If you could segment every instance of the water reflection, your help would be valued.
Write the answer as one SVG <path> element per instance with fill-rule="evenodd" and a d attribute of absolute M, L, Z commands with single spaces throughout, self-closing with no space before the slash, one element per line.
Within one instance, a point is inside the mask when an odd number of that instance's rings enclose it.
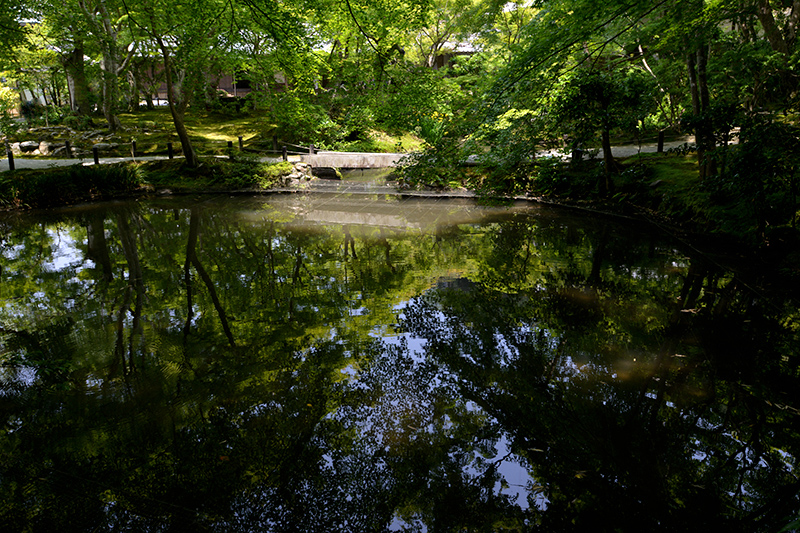
<path fill-rule="evenodd" d="M 798 520 L 797 444 L 798 316 L 796 302 L 758 296 L 743 279 L 652 235 L 597 219 L 582 219 L 531 207 L 486 209 L 471 204 L 315 195 L 260 198 L 207 198 L 111 204 L 37 216 L 4 219 L 0 255 L 0 517 L 8 530 L 433 531 L 706 530 L 717 524 L 734 531 L 778 531 Z"/>

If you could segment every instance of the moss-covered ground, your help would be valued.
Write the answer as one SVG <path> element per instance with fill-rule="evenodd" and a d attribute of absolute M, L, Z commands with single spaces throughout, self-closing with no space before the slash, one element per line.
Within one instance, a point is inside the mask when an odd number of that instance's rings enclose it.
<path fill-rule="evenodd" d="M 8 142 L 31 140 L 50 140 L 62 143 L 69 139 L 74 148 L 87 151 L 97 142 L 116 144 L 118 148 L 102 153 L 107 156 L 131 156 L 132 143 L 136 141 L 136 154 L 142 156 L 167 154 L 167 143 L 172 143 L 176 154 L 181 146 L 169 111 L 165 106 L 154 109 L 120 114 L 121 130 L 114 134 L 104 134 L 105 125 L 101 118 L 94 116 L 92 124 L 84 124 L 80 130 L 64 130 L 47 139 L 38 133 L 23 129 L 9 136 Z M 240 136 L 244 150 L 253 153 L 272 152 L 275 126 L 265 114 L 256 112 L 224 113 L 191 108 L 185 117 L 185 124 L 194 148 L 200 155 L 221 155 L 227 153 L 229 141 L 238 150 Z M 405 152 L 419 150 L 424 142 L 409 132 L 395 132 L 372 129 L 362 138 L 352 141 L 341 141 L 323 148 L 359 152 Z M 290 152 L 301 148 L 289 145 Z M 284 143 L 278 139 L 278 150 Z"/>

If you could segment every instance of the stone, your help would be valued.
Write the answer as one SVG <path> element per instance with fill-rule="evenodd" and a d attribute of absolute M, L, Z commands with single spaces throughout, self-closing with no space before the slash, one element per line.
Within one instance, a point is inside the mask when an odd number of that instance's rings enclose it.
<path fill-rule="evenodd" d="M 97 148 L 98 151 L 107 151 L 115 149 L 119 145 L 112 143 L 98 143 L 93 145 L 93 148 Z"/>
<path fill-rule="evenodd" d="M 41 141 L 39 144 L 38 151 L 43 155 L 50 155 L 59 145 L 55 143 L 47 141 Z"/>
<path fill-rule="evenodd" d="M 26 153 L 32 152 L 39 149 L 39 141 L 24 141 L 19 144 L 19 148 L 21 152 Z"/>

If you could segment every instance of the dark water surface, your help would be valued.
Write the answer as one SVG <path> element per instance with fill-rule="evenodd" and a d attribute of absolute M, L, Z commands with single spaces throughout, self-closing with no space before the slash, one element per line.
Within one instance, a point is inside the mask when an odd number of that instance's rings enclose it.
<path fill-rule="evenodd" d="M 643 229 L 538 207 L 482 208 L 463 201 L 427 201 L 317 194 L 245 198 L 209 197 L 106 204 L 45 214 L 0 218 L 0 527 L 5 531 L 710 531 L 781 531 L 800 518 L 798 457 L 800 442 L 799 380 L 800 313 L 795 302 L 761 296 L 752 283 Z"/>

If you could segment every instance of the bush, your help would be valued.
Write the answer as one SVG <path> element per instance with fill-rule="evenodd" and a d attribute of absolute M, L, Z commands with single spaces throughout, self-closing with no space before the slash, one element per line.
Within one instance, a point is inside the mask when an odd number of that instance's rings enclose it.
<path fill-rule="evenodd" d="M 87 115 L 82 116 L 71 114 L 67 114 L 63 119 L 63 124 L 74 130 L 88 130 L 91 125 L 91 118 Z"/>
<path fill-rule="evenodd" d="M 428 114 L 436 114 L 443 117 L 451 115 L 451 102 L 459 90 L 456 83 L 452 80 L 439 76 L 436 71 L 426 68 L 411 69 L 398 67 L 390 70 L 391 82 L 377 96 L 375 104 L 375 111 L 376 119 L 382 124 L 389 128 L 410 131 L 418 127 L 422 118 Z"/>
<path fill-rule="evenodd" d="M 134 190 L 143 182 L 139 165 L 122 164 L 89 166 L 76 165 L 45 170 L 8 172 L 0 175 L 0 200 L 4 205 L 18 207 L 47 207 L 65 205 Z"/>
<path fill-rule="evenodd" d="M 206 161 L 203 166 L 202 173 L 210 178 L 210 184 L 234 188 L 245 188 L 258 187 L 267 188 L 273 185 L 281 175 L 290 173 L 292 169 L 292 164 L 288 162 L 281 162 L 276 164 L 260 162 L 255 156 L 238 155 L 234 160 L 214 159 Z"/>
<path fill-rule="evenodd" d="M 275 131 L 279 138 L 290 143 L 310 143 L 319 144 L 330 143 L 337 140 L 341 137 L 341 130 L 329 117 L 324 108 L 310 101 L 310 98 L 299 91 L 292 91 L 271 96 L 269 101 L 272 110 L 271 119 L 274 123 Z"/>
<path fill-rule="evenodd" d="M 15 108 L 18 100 L 17 93 L 8 87 L 0 86 L 0 134 L 4 134 L 6 135 L 14 131 L 14 122 L 11 116 L 12 112 Z"/>
<path fill-rule="evenodd" d="M 768 226 L 795 224 L 798 206 L 798 170 L 800 166 L 800 128 L 768 117 L 756 116 L 750 118 L 742 127 L 739 146 L 728 147 L 726 168 L 719 175 L 707 178 L 703 185 L 710 194 L 713 203 L 726 205 L 731 208 L 723 230 L 735 233 L 748 233 L 754 229 L 762 239 Z M 722 149 L 718 149 L 716 155 L 720 168 L 725 153 Z"/>

